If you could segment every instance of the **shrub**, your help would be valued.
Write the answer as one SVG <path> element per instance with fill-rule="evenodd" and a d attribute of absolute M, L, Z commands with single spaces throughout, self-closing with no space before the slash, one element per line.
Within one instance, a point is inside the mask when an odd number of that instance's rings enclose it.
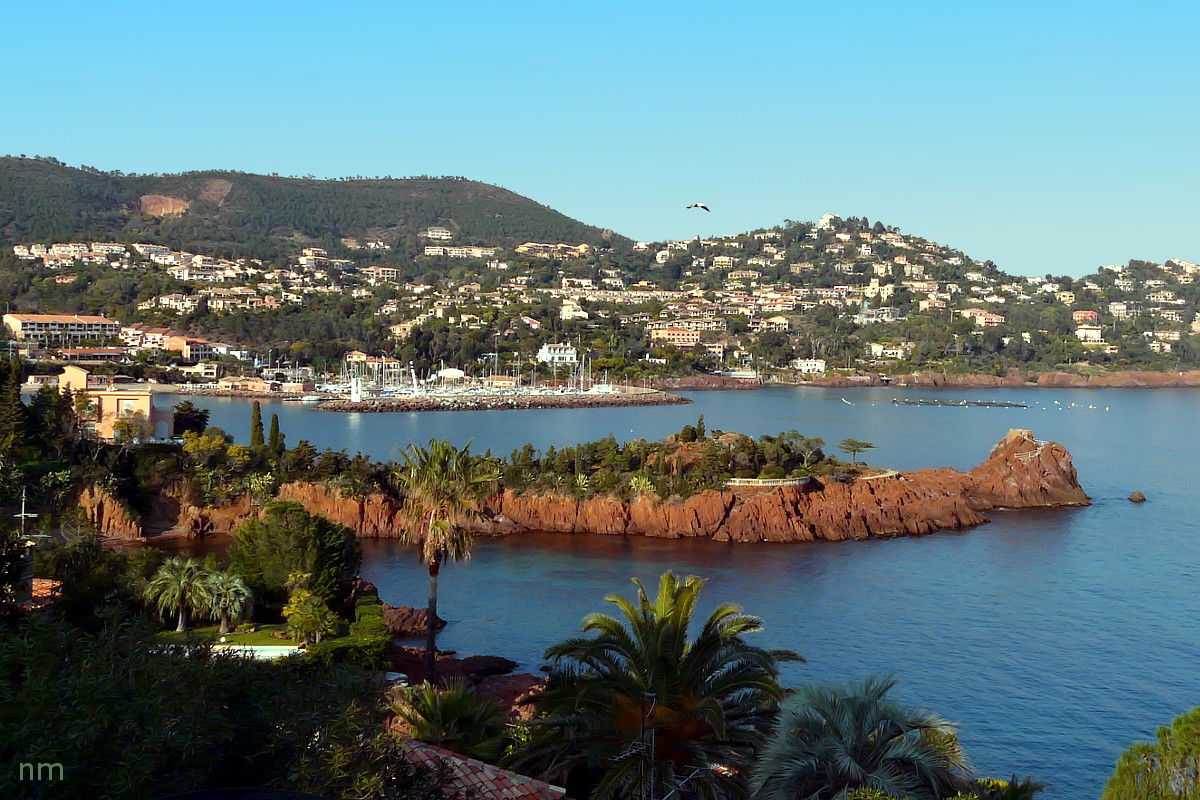
<path fill-rule="evenodd" d="M 361 556 L 352 530 L 310 513 L 298 503 L 290 501 L 274 501 L 267 506 L 263 517 L 249 519 L 236 529 L 233 544 L 229 551 L 231 569 L 245 580 L 259 604 L 279 609 L 288 597 L 288 577 L 297 572 L 309 575 L 308 588 L 327 603 L 345 595 L 351 579 L 356 575 Z"/>
<path fill-rule="evenodd" d="M 29 760 L 66 763 L 63 780 L 36 786 L 20 781 L 16 769 L 0 771 L 0 797 L 56 798 L 104 796 L 122 800 L 158 796 L 217 786 L 279 785 L 287 781 L 290 765 L 353 703 L 369 694 L 360 672 L 328 669 L 296 659 L 261 662 L 237 653 L 217 653 L 197 642 L 189 650 L 162 648 L 151 626 L 108 620 L 97 633 L 82 631 L 59 620 L 26 617 L 13 627 L 0 627 L 0 732 L 0 761 L 6 764 Z"/>
<path fill-rule="evenodd" d="M 369 669 L 378 669 L 386 664 L 391 637 L 383 617 L 381 602 L 376 594 L 368 594 L 359 597 L 355 606 L 355 621 L 349 626 L 349 635 L 333 639 L 328 639 L 308 647 L 306 651 L 309 656 L 326 664 L 350 664 Z"/>
<path fill-rule="evenodd" d="M 351 665 L 373 670 L 381 668 L 386 665 L 390 639 L 386 637 L 351 634 L 346 636 L 324 640 L 319 643 L 309 645 L 305 651 L 307 657 L 318 661 L 326 666 L 343 665 Z"/>

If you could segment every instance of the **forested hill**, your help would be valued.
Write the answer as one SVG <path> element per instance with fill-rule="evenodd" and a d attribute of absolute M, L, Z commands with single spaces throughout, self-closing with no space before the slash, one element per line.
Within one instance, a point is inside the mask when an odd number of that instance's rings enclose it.
<path fill-rule="evenodd" d="M 418 231 L 435 224 L 454 230 L 456 243 L 506 245 L 532 240 L 598 244 L 614 234 L 579 222 L 521 195 L 489 184 L 458 178 L 364 178 L 326 180 L 261 175 L 224 171 L 208 171 L 166 175 L 134 175 L 70 167 L 54 159 L 0 157 L 0 239 L 12 242 L 88 239 L 144 240 L 221 256 L 275 257 L 295 252 L 300 246 L 317 245 L 337 249 L 341 239 L 378 240 L 409 250 Z"/>

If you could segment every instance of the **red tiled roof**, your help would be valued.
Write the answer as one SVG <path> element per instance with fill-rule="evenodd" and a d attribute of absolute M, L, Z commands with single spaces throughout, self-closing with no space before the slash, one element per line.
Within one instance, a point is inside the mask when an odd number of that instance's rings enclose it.
<path fill-rule="evenodd" d="M 33 314 L 13 313 L 8 315 L 22 322 L 92 323 L 99 324 L 118 324 L 117 322 L 101 316 L 87 315 L 52 314 Z"/>
<path fill-rule="evenodd" d="M 53 579 L 35 577 L 32 580 L 30 601 L 21 605 L 23 610 L 31 611 L 40 610 L 48 607 L 58 600 L 61 592 L 61 582 Z"/>
<path fill-rule="evenodd" d="M 451 788 L 462 791 L 481 800 L 568 800 L 564 789 L 466 757 L 427 743 L 411 740 L 405 743 L 414 764 L 436 767 L 440 764 L 448 769 Z"/>

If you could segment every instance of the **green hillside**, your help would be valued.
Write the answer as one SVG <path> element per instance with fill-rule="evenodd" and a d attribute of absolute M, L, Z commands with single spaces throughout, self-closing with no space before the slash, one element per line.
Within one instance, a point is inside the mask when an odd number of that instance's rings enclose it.
<path fill-rule="evenodd" d="M 399 178 L 318 180 L 221 171 L 206 171 L 167 175 L 129 175 L 69 167 L 55 160 L 0 156 L 0 238 L 10 242 L 108 238 L 127 241 L 144 240 L 226 256 L 276 257 L 313 243 L 338 250 L 341 238 L 382 240 L 405 251 L 414 249 L 416 232 L 432 225 L 442 225 L 456 231 L 456 243 L 509 245 L 528 240 L 599 243 L 612 237 L 612 233 L 583 223 L 501 187 L 459 178 Z"/>

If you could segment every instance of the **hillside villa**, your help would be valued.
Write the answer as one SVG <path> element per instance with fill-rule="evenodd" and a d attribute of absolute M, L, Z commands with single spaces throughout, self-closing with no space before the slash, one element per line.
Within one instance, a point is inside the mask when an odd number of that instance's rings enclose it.
<path fill-rule="evenodd" d="M 172 409 L 156 408 L 153 394 L 145 384 L 122 382 L 118 376 L 94 374 L 81 366 L 67 365 L 59 376 L 58 385 L 60 391 L 70 390 L 76 397 L 85 395 L 90 399 L 92 407 L 85 417 L 85 425 L 102 439 L 112 441 L 117 438 L 118 430 L 117 423 L 124 419 L 134 419 L 143 423 L 149 438 L 171 438 L 174 434 Z"/>

